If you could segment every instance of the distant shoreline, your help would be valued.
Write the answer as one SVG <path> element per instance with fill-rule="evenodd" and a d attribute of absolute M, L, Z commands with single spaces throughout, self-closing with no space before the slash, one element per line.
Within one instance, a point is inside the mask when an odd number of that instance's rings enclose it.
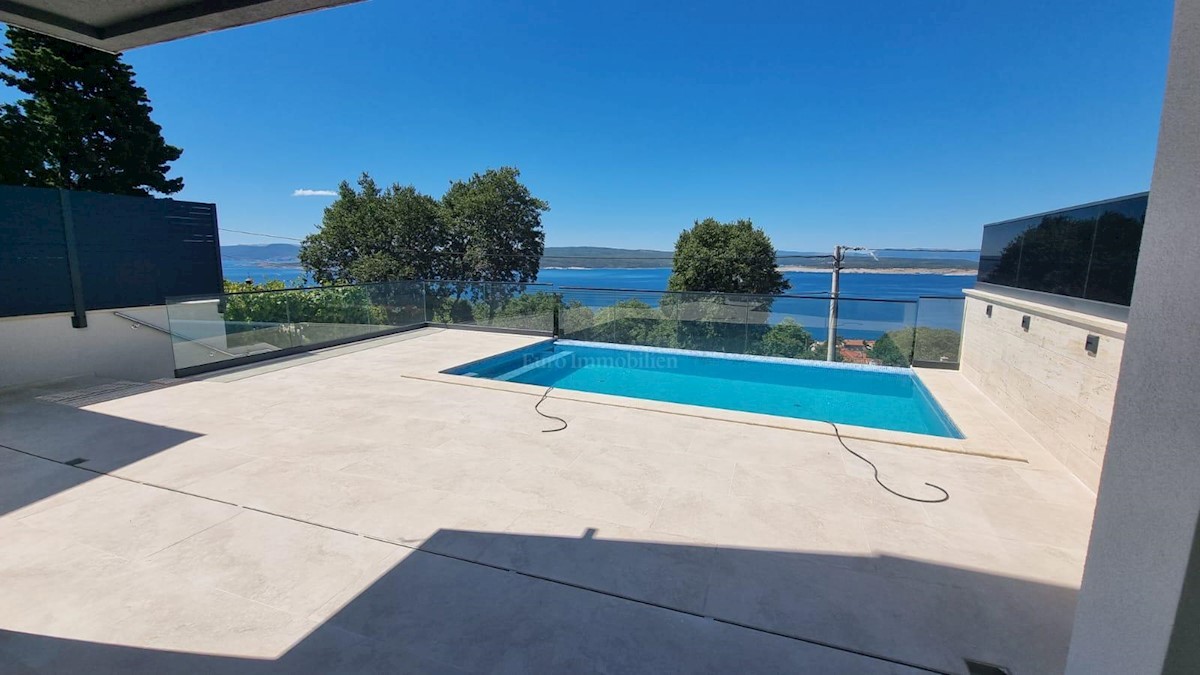
<path fill-rule="evenodd" d="M 842 274 L 913 274 L 951 276 L 976 276 L 978 270 L 966 268 L 857 268 L 852 267 L 843 269 Z M 542 266 L 542 270 L 559 270 L 578 271 L 601 270 L 640 271 L 658 269 L 671 269 L 665 267 L 657 268 L 635 267 L 584 267 Z M 832 269 L 821 267 L 782 265 L 777 268 L 782 272 L 826 274 L 831 274 Z"/>
<path fill-rule="evenodd" d="M 882 267 L 876 268 L 848 267 L 843 269 L 843 274 L 880 274 L 913 275 L 968 276 L 975 276 L 978 270 L 971 268 L 902 267 Z M 295 270 L 303 273 L 303 268 L 297 262 L 285 261 L 239 261 L 226 259 L 222 262 L 250 267 L 279 270 Z M 644 271 L 658 269 L 671 269 L 667 267 L 592 267 L 570 266 L 542 266 L 543 270 L 587 271 L 592 270 L 601 271 L 605 270 L 624 271 Z M 831 268 L 799 265 L 778 265 L 779 272 L 794 273 L 831 274 Z"/>
<path fill-rule="evenodd" d="M 965 268 L 860 268 L 849 267 L 842 270 L 842 274 L 919 274 L 949 276 L 977 276 L 977 270 Z M 781 272 L 819 273 L 831 274 L 832 270 L 828 268 L 785 265 L 778 268 Z"/>

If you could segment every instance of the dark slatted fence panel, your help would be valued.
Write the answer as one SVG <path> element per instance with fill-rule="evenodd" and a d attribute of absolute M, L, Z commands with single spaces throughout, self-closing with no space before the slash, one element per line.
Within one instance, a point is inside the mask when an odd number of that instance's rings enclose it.
<path fill-rule="evenodd" d="M 72 309 L 72 295 L 67 263 L 65 242 L 61 219 L 60 198 L 57 190 L 16 187 L 0 185 L 0 317 L 65 311 Z"/>
<path fill-rule="evenodd" d="M 222 286 L 215 204 L 81 192 L 69 192 L 69 198 L 86 309 L 104 309 L 161 304 L 167 296 L 219 293 Z M 69 274 L 67 270 L 59 191 L 46 189 L 0 187 L 0 285 L 0 290 L 13 288 L 12 279 L 29 274 L 32 296 L 18 299 L 8 292 L 0 296 L 0 316 L 68 311 L 72 308 Z"/>

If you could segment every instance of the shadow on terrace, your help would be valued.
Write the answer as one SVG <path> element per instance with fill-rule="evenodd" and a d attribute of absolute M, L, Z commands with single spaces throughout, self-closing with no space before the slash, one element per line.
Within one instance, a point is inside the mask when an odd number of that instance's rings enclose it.
<path fill-rule="evenodd" d="M 183 633 L 178 651 L 73 639 L 70 629 L 53 635 L 0 631 L 0 656 L 33 672 L 275 673 L 280 672 L 834 672 L 857 673 L 965 672 L 962 656 L 1014 665 L 1014 672 L 1049 672 L 1062 666 L 1065 636 L 1046 636 L 1064 630 L 1074 610 L 1074 590 L 892 557 L 860 557 L 604 540 L 588 532 L 577 538 L 441 530 L 330 615 L 301 639 L 273 652 L 269 640 L 248 642 L 236 635 L 246 617 L 194 617 L 190 606 L 173 607 L 169 624 L 189 626 L 196 634 Z M 979 600 L 964 607 L 925 589 L 965 588 Z M 105 605 L 103 587 L 78 599 L 74 612 L 87 613 Z M 209 626 L 230 632 L 228 640 L 198 634 Z M 155 599 L 146 597 L 144 611 L 154 612 Z"/>
<path fill-rule="evenodd" d="M 0 393 L 0 471 L 4 478 L 0 496 L 0 516 L 46 500 L 96 479 L 102 474 L 115 472 L 191 440 L 202 437 L 199 433 L 98 413 L 53 402 L 20 399 Z M 63 471 L 62 462 L 79 466 L 76 470 Z M 109 395 L 105 400 L 113 400 L 120 395 Z"/>

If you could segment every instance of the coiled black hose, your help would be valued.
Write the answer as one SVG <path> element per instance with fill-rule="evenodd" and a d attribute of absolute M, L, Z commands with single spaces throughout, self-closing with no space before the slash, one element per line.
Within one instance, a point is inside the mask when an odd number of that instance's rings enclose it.
<path fill-rule="evenodd" d="M 910 501 L 922 503 L 939 503 L 948 501 L 950 497 L 949 493 L 940 486 L 927 482 L 924 484 L 935 489 L 942 493 L 941 498 L 931 499 L 925 499 L 908 496 L 894 490 L 883 483 L 879 476 L 879 469 L 873 462 L 862 455 L 856 452 L 846 445 L 840 434 L 838 426 L 832 422 L 826 420 L 833 428 L 838 441 L 846 451 L 870 465 L 874 472 L 874 480 L 886 491 L 896 496 Z"/>
<path fill-rule="evenodd" d="M 540 405 L 545 401 L 549 394 L 554 388 L 553 386 L 547 388 L 539 400 L 535 405 L 535 411 L 541 416 L 545 418 L 555 420 L 561 423 L 562 427 L 551 429 L 542 429 L 542 433 L 550 433 L 562 431 L 568 427 L 568 423 L 562 418 L 544 413 L 540 409 Z"/>

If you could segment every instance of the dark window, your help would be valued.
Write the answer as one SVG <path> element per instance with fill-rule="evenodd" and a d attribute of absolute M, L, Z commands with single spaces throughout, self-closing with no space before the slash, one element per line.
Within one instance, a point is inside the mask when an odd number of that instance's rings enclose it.
<path fill-rule="evenodd" d="M 1011 286 L 1016 284 L 1021 255 L 1022 234 L 1037 223 L 1037 219 L 1025 219 L 1005 222 L 985 227 L 979 263 L 979 281 Z"/>
<path fill-rule="evenodd" d="M 1129 305 L 1147 200 L 1144 194 L 1087 206 L 1070 208 L 1038 216 L 1007 221 L 984 227 L 978 281 L 1073 297 L 1084 298 L 1115 304 Z"/>
<path fill-rule="evenodd" d="M 1131 297 L 1147 203 L 1146 196 L 1111 205 L 1104 210 L 1099 217 L 1084 297 L 1088 299 L 1129 306 Z"/>
<path fill-rule="evenodd" d="M 1021 258 L 1016 287 L 1075 297 L 1082 297 L 1086 278 L 1093 238 L 1096 227 L 1097 209 L 1089 207 L 1052 214 L 1042 217 L 1037 225 L 1022 233 Z"/>

